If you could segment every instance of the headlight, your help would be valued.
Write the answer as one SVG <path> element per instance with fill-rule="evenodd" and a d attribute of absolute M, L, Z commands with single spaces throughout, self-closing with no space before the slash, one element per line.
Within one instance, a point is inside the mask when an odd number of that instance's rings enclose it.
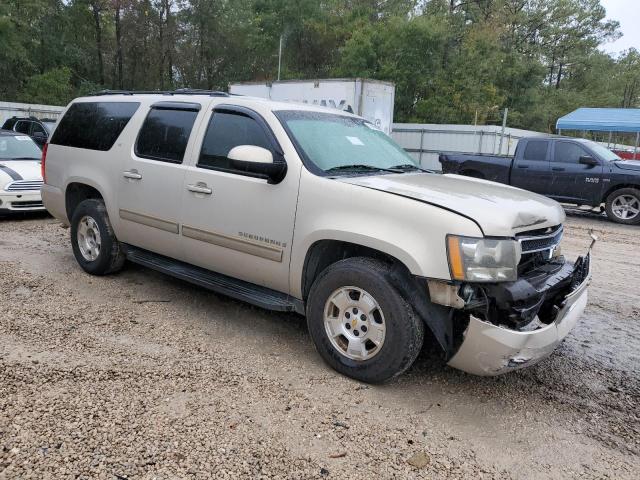
<path fill-rule="evenodd" d="M 507 239 L 501 240 L 466 237 L 447 235 L 447 250 L 451 275 L 453 279 L 474 282 L 490 282 L 513 281 L 517 280 L 517 267 L 521 257 L 521 250 L 520 245 L 517 241 Z"/>

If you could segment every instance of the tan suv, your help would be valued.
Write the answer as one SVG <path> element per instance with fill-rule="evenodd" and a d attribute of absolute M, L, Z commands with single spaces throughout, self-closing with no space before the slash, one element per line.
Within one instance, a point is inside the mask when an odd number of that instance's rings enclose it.
<path fill-rule="evenodd" d="M 75 100 L 68 106 L 44 154 L 45 184 L 41 192 L 48 211 L 70 227 L 73 253 L 82 268 L 93 275 L 115 272 L 128 260 L 261 307 L 306 315 L 311 338 L 324 360 L 341 373 L 366 382 L 383 382 L 407 370 L 417 357 L 428 328 L 449 365 L 475 374 L 492 375 L 530 365 L 550 354 L 576 323 L 586 305 L 589 274 L 589 253 L 570 264 L 559 253 L 564 211 L 555 201 L 521 190 L 485 181 L 425 171 L 392 140 L 362 118 L 335 110 L 210 92 L 184 90 L 164 93 L 108 92 Z"/>

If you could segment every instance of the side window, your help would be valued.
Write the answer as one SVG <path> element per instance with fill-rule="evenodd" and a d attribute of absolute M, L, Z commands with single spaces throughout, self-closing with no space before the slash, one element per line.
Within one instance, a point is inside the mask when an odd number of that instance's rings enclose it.
<path fill-rule="evenodd" d="M 140 130 L 135 149 L 136 156 L 172 163 L 182 163 L 188 142 L 197 114 L 197 110 L 188 110 L 152 107 Z"/>
<path fill-rule="evenodd" d="M 32 124 L 31 135 L 35 135 L 37 133 L 41 133 L 46 135 L 47 133 L 43 127 L 39 124 L 35 122 L 32 122 Z"/>
<path fill-rule="evenodd" d="M 71 105 L 61 120 L 50 143 L 65 146 L 103 151 L 109 151 L 139 106 L 139 102 L 79 102 Z"/>
<path fill-rule="evenodd" d="M 271 150 L 272 146 L 262 126 L 253 119 L 241 113 L 221 112 L 214 112 L 207 129 L 203 143 L 198 163 L 199 167 L 209 168 L 241 173 L 243 171 L 233 167 L 228 157 L 229 151 L 239 145 L 252 145 L 261 147 Z"/>
<path fill-rule="evenodd" d="M 24 134 L 29 135 L 30 125 L 31 122 L 25 121 L 18 121 L 16 125 L 14 130 L 17 132 Z"/>
<path fill-rule="evenodd" d="M 568 142 L 557 142 L 555 146 L 554 162 L 571 163 L 578 163 L 581 156 L 589 155 L 587 151 L 580 146 L 574 143 Z"/>
<path fill-rule="evenodd" d="M 528 141 L 525 149 L 524 156 L 524 160 L 533 160 L 542 161 L 546 160 L 547 151 L 548 147 L 548 141 L 542 141 L 535 140 L 531 141 Z"/>

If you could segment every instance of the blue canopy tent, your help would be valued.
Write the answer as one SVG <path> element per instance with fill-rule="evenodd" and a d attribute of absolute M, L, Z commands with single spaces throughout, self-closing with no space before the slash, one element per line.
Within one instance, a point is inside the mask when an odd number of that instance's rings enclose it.
<path fill-rule="evenodd" d="M 612 132 L 627 133 L 635 133 L 636 137 L 634 155 L 635 156 L 637 152 L 640 139 L 640 109 L 624 108 L 580 108 L 558 119 L 556 127 L 561 135 L 563 130 L 592 131 L 609 132 L 609 143 L 611 139 Z"/>

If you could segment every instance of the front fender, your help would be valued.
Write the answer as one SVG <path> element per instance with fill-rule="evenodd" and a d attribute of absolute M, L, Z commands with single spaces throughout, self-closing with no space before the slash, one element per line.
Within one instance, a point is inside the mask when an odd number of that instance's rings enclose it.
<path fill-rule="evenodd" d="M 335 240 L 363 246 L 382 252 L 400 261 L 412 275 L 423 277 L 450 279 L 446 250 L 446 235 L 450 233 L 472 236 L 482 236 L 480 229 L 472 220 L 447 210 L 412 199 L 323 177 L 319 177 L 303 171 L 301 181 L 292 252 L 290 276 L 291 294 L 302 299 L 303 272 L 306 255 L 313 244 L 322 240 Z"/>

